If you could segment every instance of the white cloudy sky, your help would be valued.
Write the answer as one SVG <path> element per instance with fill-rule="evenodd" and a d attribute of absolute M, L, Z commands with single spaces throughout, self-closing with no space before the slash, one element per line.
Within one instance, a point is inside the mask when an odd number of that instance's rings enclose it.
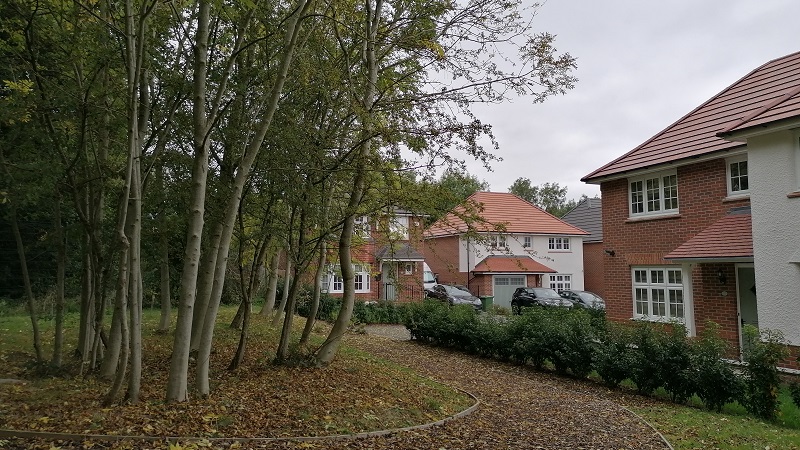
<path fill-rule="evenodd" d="M 534 184 L 555 182 L 568 187 L 568 198 L 599 194 L 599 186 L 581 184 L 580 178 L 638 145 L 763 63 L 800 50 L 800 0 L 547 0 L 534 19 L 536 29 L 557 34 L 556 45 L 559 52 L 568 52 L 578 60 L 578 85 L 565 96 L 551 98 L 542 104 L 534 105 L 522 98 L 508 104 L 480 107 L 478 117 L 492 125 L 500 146 L 498 154 L 503 160 L 492 164 L 493 172 L 487 172 L 479 163 L 468 163 L 468 171 L 491 184 L 491 191 L 506 192 L 513 181 L 520 177 L 530 178 Z"/>

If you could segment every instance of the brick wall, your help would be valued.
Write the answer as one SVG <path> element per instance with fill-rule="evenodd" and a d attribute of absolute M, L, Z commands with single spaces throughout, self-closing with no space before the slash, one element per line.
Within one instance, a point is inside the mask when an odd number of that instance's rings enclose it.
<path fill-rule="evenodd" d="M 445 284 L 457 284 L 468 285 L 468 273 L 463 273 L 459 272 L 459 238 L 456 236 L 449 236 L 432 239 L 427 239 L 422 247 L 422 251 L 426 262 L 437 277 L 439 282 Z"/>
<path fill-rule="evenodd" d="M 726 214 L 730 208 L 749 205 L 749 200 L 723 201 L 727 195 L 725 162 L 719 159 L 677 168 L 680 216 L 639 221 L 628 221 L 628 179 L 610 181 L 601 184 L 603 203 L 603 249 L 614 250 L 616 256 L 602 255 L 605 282 L 603 295 L 606 300 L 608 317 L 617 320 L 629 320 L 633 315 L 631 265 L 667 265 L 673 262 L 664 260 L 663 256 Z M 738 345 L 737 304 L 736 298 L 734 268 L 733 264 L 711 265 L 706 268 L 701 264 L 696 267 L 691 275 L 694 287 L 695 322 L 700 333 L 706 320 L 713 320 L 721 325 L 724 334 L 732 344 Z M 732 286 L 719 286 L 716 275 L 718 268 L 728 271 L 728 282 Z M 728 292 L 727 297 L 720 294 L 724 291 Z"/>
<path fill-rule="evenodd" d="M 602 241 L 597 243 L 583 243 L 584 286 L 585 290 L 592 291 L 604 298 L 604 249 Z"/>

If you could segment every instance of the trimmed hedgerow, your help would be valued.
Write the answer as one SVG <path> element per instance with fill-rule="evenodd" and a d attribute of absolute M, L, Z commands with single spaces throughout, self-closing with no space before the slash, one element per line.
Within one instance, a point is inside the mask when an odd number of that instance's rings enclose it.
<path fill-rule="evenodd" d="M 686 339 L 686 328 L 679 324 L 658 324 L 642 322 L 629 326 L 608 322 L 586 311 L 539 308 L 528 308 L 520 316 L 501 316 L 477 313 L 469 307 L 451 307 L 438 301 L 427 301 L 409 305 L 404 321 L 413 339 L 454 348 L 480 355 L 532 366 L 538 369 L 551 367 L 558 373 L 584 378 L 594 369 L 606 385 L 616 388 L 624 379 L 631 379 L 640 393 L 651 394 L 662 386 L 675 402 L 684 402 L 695 393 L 709 409 L 719 410 L 727 403 L 738 399 L 752 414 L 766 418 L 775 418 L 779 380 L 776 365 L 787 356 L 787 348 L 779 333 L 748 331 L 755 334 L 746 353 L 747 363 L 738 372 L 723 360 L 728 351 L 727 343 L 719 336 L 719 327 L 710 322 L 698 339 Z"/>

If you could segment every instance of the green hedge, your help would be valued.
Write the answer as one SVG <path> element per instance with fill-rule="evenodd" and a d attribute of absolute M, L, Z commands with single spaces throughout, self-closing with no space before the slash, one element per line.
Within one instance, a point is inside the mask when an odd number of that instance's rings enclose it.
<path fill-rule="evenodd" d="M 436 301 L 427 301 L 409 305 L 404 323 L 411 333 L 412 339 L 519 364 L 528 364 L 538 369 L 551 368 L 558 373 L 583 378 L 595 371 L 606 386 L 615 387 L 625 380 L 632 380 L 639 392 L 649 395 L 662 387 L 675 402 L 682 403 L 696 394 L 709 409 L 719 410 L 727 403 L 738 400 L 751 414 L 765 418 L 773 418 L 777 407 L 777 394 L 780 382 L 776 365 L 787 356 L 785 342 L 780 335 L 767 331 L 748 331 L 752 335 L 745 356 L 750 363 L 737 370 L 723 359 L 729 354 L 728 344 L 719 336 L 719 327 L 713 323 L 706 325 L 704 334 L 694 339 L 687 339 L 685 328 L 679 324 L 662 324 L 638 322 L 630 326 L 607 321 L 603 315 L 581 309 L 571 310 L 540 308 L 528 308 L 519 316 L 499 316 L 488 314 L 478 314 L 469 307 L 452 307 Z"/>
<path fill-rule="evenodd" d="M 400 324 L 404 322 L 407 314 L 407 304 L 386 301 L 376 302 L 366 302 L 357 300 L 354 305 L 352 321 L 356 323 L 367 324 Z M 337 318 L 342 303 L 341 298 L 331 296 L 327 294 L 322 294 L 316 319 L 332 322 Z M 305 291 L 299 295 L 296 309 L 296 313 L 306 318 L 310 312 L 311 300 L 311 291 Z"/>

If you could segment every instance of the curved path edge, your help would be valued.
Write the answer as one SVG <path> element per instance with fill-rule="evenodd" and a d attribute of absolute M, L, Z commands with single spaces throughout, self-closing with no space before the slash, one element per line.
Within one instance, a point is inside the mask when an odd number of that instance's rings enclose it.
<path fill-rule="evenodd" d="M 637 418 L 645 424 L 657 434 L 664 443 L 668 446 L 669 450 L 674 450 L 674 448 L 667 438 L 647 420 L 627 407 L 623 405 L 618 404 L 621 408 Z"/>
<path fill-rule="evenodd" d="M 53 440 L 78 442 L 85 440 L 112 441 L 123 441 L 127 440 L 140 441 L 194 442 L 198 441 L 219 442 L 237 442 L 241 443 L 260 442 L 285 442 L 292 441 L 299 442 L 333 440 L 350 440 L 386 436 L 392 434 L 431 428 L 472 414 L 480 405 L 480 401 L 474 394 L 454 386 L 454 389 L 468 396 L 473 400 L 473 404 L 464 410 L 436 421 L 407 427 L 350 434 L 321 436 L 275 437 L 254 437 L 250 438 L 236 437 L 160 436 L 114 435 L 105 435 L 45 432 L 20 430 L 0 429 L 0 438 L 15 438 Z"/>

